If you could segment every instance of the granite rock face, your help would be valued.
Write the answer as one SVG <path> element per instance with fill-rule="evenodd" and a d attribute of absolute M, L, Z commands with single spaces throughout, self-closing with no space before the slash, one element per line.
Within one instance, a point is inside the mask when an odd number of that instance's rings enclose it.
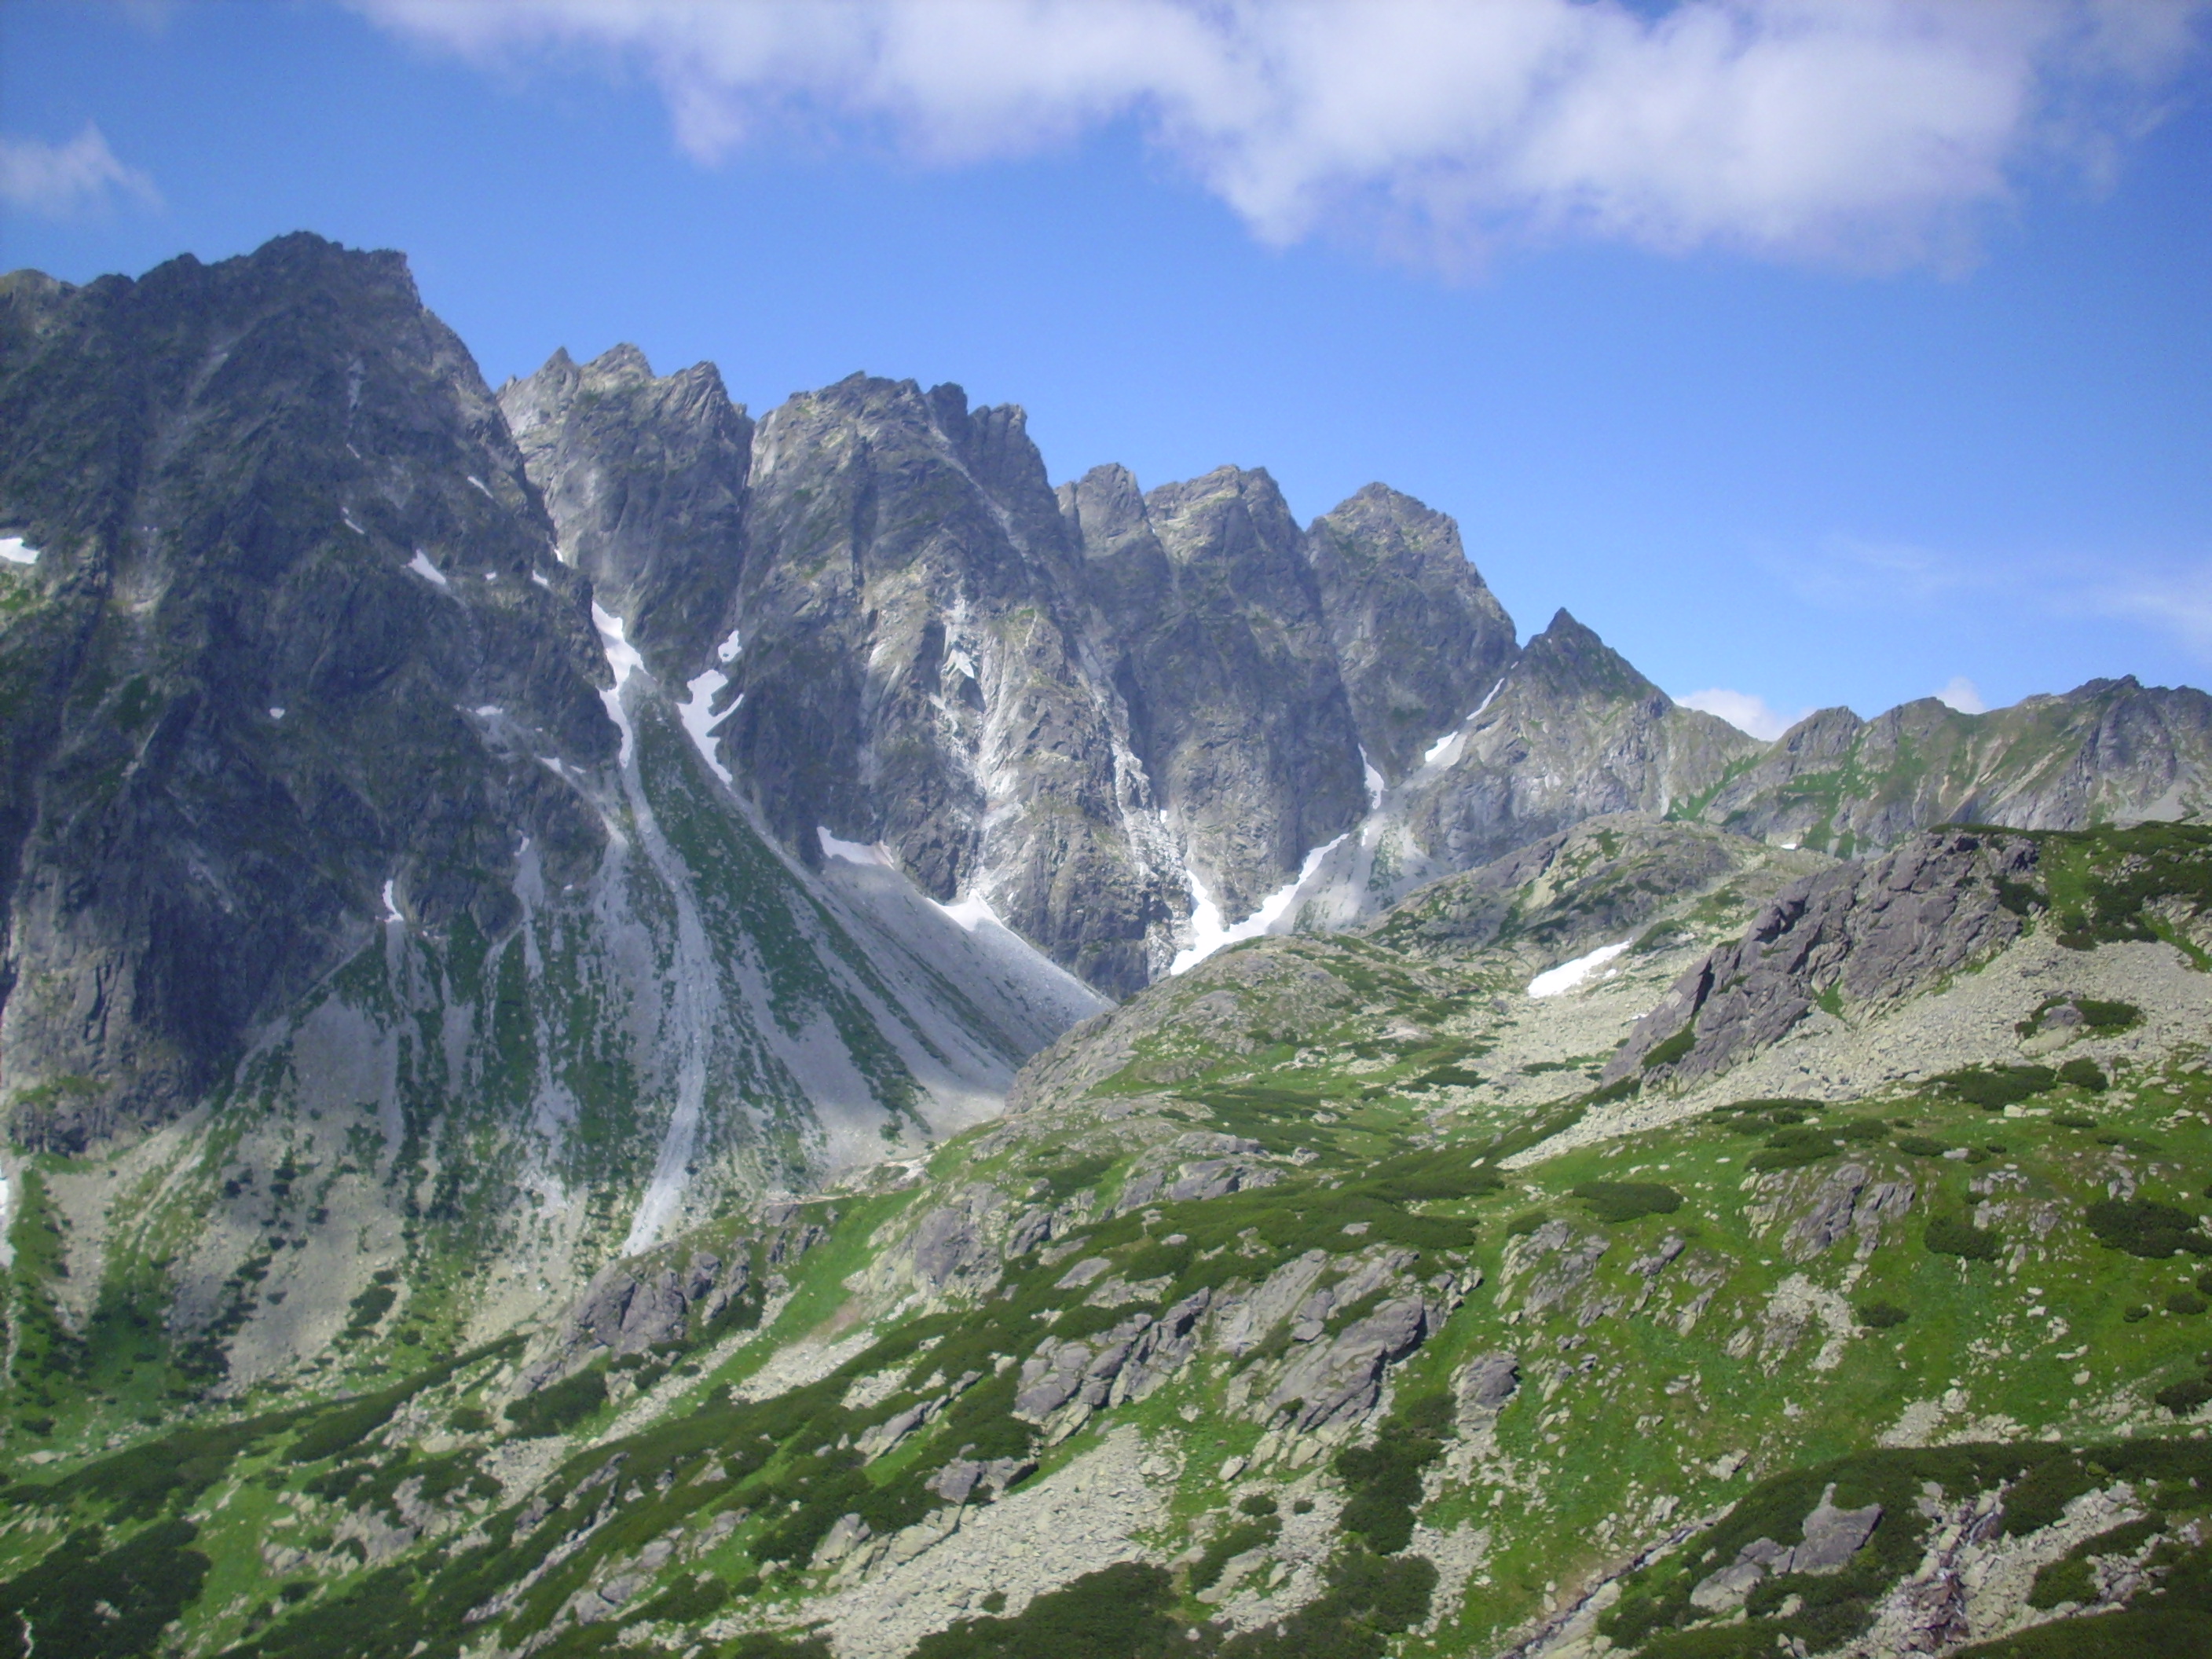
<path fill-rule="evenodd" d="M 1455 741 L 1460 748 L 1407 815 L 1428 856 L 1449 868 L 1467 868 L 1599 813 L 1628 811 L 1665 814 L 1719 782 L 1729 764 L 1758 754 L 1763 745 L 1713 716 L 1680 707 L 1564 610 L 1524 649 L 1487 708 Z"/>
<path fill-rule="evenodd" d="M 1234 921 L 1285 884 L 1315 848 L 1346 836 L 1370 805 L 1363 755 L 1370 738 L 1390 768 L 1462 714 L 1515 651 L 1510 623 L 1462 555 L 1449 520 L 1376 485 L 1303 532 L 1265 472 L 1228 469 L 1145 493 L 1124 469 L 1103 466 L 1054 493 L 1018 409 L 969 408 L 960 389 L 857 377 L 788 401 L 750 429 L 708 365 L 657 380 L 634 348 L 622 347 L 580 368 L 562 355 L 501 393 L 571 565 L 586 573 L 665 684 L 690 687 L 719 764 L 787 847 L 811 866 L 834 840 L 873 848 L 940 903 L 974 900 L 1095 987 L 1125 995 L 1166 970 L 1200 906 Z"/>
<path fill-rule="evenodd" d="M 561 532 L 563 555 L 591 584 L 598 603 L 626 620 L 630 641 L 662 678 L 703 661 L 729 631 L 743 562 L 745 498 L 753 424 L 728 398 L 718 373 L 710 363 L 657 379 L 636 348 L 620 345 L 580 368 L 560 350 L 538 374 L 501 389 L 500 405 L 527 467 Z"/>
<path fill-rule="evenodd" d="M 562 1305 L 606 1265 L 737 1200 L 911 1149 L 994 1112 L 1023 1058 L 1104 1001 L 1003 927 L 940 911 L 882 869 L 811 870 L 726 783 L 673 664 L 715 654 L 732 597 L 751 447 L 711 373 L 656 382 L 628 357 L 551 375 L 531 428 L 538 453 L 573 463 L 551 480 L 592 578 L 568 562 L 507 420 L 459 341 L 422 307 L 402 259 L 296 235 L 211 268 L 189 259 L 76 289 L 28 274 L 0 283 L 0 532 L 36 554 L 0 567 L 0 1109 L 13 1150 L 114 1152 L 164 1125 L 191 1197 L 161 1222 L 168 1315 L 180 1332 L 224 1332 L 209 1381 L 245 1382 L 343 1333 L 353 1301 L 388 1307 L 403 1268 L 452 1254 L 497 1290 L 494 1326 Z M 656 1329 L 698 1303 L 687 1281 L 632 1287 L 620 1316 Z M 110 1193 L 83 1212 L 95 1233 L 156 1224 Z"/>
<path fill-rule="evenodd" d="M 1305 545 L 1366 757 L 1388 783 L 1397 783 L 1415 769 L 1434 734 L 1449 730 L 1498 685 L 1520 652 L 1513 623 L 1466 557 L 1456 525 L 1449 518 L 1382 484 L 1370 484 L 1312 524 Z"/>
<path fill-rule="evenodd" d="M 370 940 L 383 913 L 498 934 L 514 924 L 519 842 L 526 836 L 551 880 L 574 881 L 595 866 L 605 838 L 598 812 L 549 765 L 592 768 L 615 754 L 585 586 L 551 557 L 551 532 L 497 408 L 459 341 L 423 308 L 398 256 L 352 254 L 303 234 L 210 268 L 185 257 L 145 276 L 72 288 L 21 275 L 0 289 L 0 523 L 41 551 L 1 617 L 0 911 L 8 930 L 0 1031 L 10 1083 L 64 1079 L 64 1099 L 40 1120 L 52 1144 L 66 1146 L 166 1114 L 218 1081 L 245 1038 Z"/>
<path fill-rule="evenodd" d="M 1097 469 L 1060 497 L 1084 552 L 1085 574 L 1099 568 L 1089 596 L 1101 615 L 1112 680 L 1128 709 L 1133 738 L 1168 822 L 1178 833 L 1189 878 L 1230 919 L 1245 916 L 1297 869 L 1306 852 L 1346 832 L 1360 818 L 1365 802 L 1358 732 L 1304 538 L 1267 474 L 1224 467 L 1189 483 L 1160 487 L 1139 497 L 1121 469 Z"/>
<path fill-rule="evenodd" d="M 247 1044 L 389 922 L 505 939 L 537 893 L 585 891 L 635 805 L 620 776 L 629 744 L 687 736 L 720 787 L 714 807 L 802 876 L 903 880 L 915 927 L 993 933 L 1111 996 L 1129 995 L 1264 905 L 1273 931 L 1356 925 L 1433 878 L 1482 867 L 1620 814 L 1701 821 L 1745 836 L 1850 856 L 1962 817 L 2044 828 L 2199 813 L 2212 761 L 2212 698 L 2116 680 L 1973 717 L 1923 701 L 1869 721 L 1827 710 L 1770 746 L 1674 702 L 1565 611 L 1523 647 L 1443 516 L 1378 483 L 1301 529 L 1266 472 L 1231 467 L 1149 490 L 1112 465 L 1054 489 L 1018 408 L 971 408 L 959 388 L 854 376 L 750 421 L 708 364 L 661 377 L 626 345 L 580 367 L 562 353 L 493 399 L 458 341 L 421 307 L 402 262 L 296 236 L 212 269 L 189 260 L 77 289 L 21 272 L 0 293 L 0 528 L 44 550 L 34 567 L 8 566 L 0 623 L 0 902 L 10 939 L 0 980 L 9 1087 L 41 1089 L 37 1133 L 61 1146 L 160 1117 L 217 1085 Z M 980 1012 L 1023 1052 L 1090 994 L 1053 994 L 1049 1007 Z M 647 859 L 664 880 L 692 854 L 664 848 Z M 631 650 L 643 672 L 607 702 Z M 893 944 L 920 979 L 945 970 Z"/>
<path fill-rule="evenodd" d="M 789 400 L 750 431 L 708 364 L 656 380 L 632 347 L 579 368 L 562 356 L 501 394 L 562 541 L 670 687 L 686 686 L 732 785 L 800 860 L 818 863 L 823 833 L 874 851 L 941 904 L 979 902 L 1054 961 L 1109 994 L 1126 996 L 1168 971 L 1186 947 L 1269 906 L 1273 931 L 1356 925 L 1435 878 L 1475 867 L 1607 813 L 1699 820 L 1756 840 L 1844 855 L 1881 850 L 1935 823 L 1965 817 L 2051 828 L 2198 811 L 2212 758 L 2212 699 L 2114 682 L 1975 717 L 1923 700 L 1869 721 L 1826 710 L 1771 746 L 1671 699 L 1565 610 L 1523 647 L 1443 515 L 1375 483 L 1301 530 L 1267 472 L 1231 467 L 1146 490 L 1125 468 L 1103 465 L 1053 490 L 1018 409 L 969 408 L 960 389 L 858 377 Z"/>

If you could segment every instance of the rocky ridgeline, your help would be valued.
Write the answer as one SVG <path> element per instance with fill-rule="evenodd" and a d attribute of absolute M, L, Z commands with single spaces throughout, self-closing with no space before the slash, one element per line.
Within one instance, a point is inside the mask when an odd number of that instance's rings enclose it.
<path fill-rule="evenodd" d="M 880 859 L 939 904 L 981 909 L 1097 991 L 1123 997 L 1160 976 L 1191 940 L 1298 882 L 1275 926 L 1364 922 L 1427 878 L 1480 866 L 1600 814 L 1629 811 L 1707 819 L 1758 840 L 1863 853 L 1960 815 L 2039 828 L 2196 810 L 2211 727 L 2203 696 L 2106 681 L 1982 717 L 1917 702 L 1869 723 L 1826 710 L 1770 747 L 1672 701 L 1565 611 L 1523 647 L 1443 515 L 1377 484 L 1301 528 L 1265 471 L 1229 469 L 1148 490 L 1111 465 L 1054 489 L 1017 408 L 971 409 L 958 388 L 855 377 L 750 419 L 708 364 L 658 378 L 631 346 L 579 366 L 563 353 L 492 399 L 458 342 L 422 307 L 401 262 L 295 235 L 211 268 L 187 260 L 76 289 L 21 272 L 0 297 L 0 526 L 42 553 L 6 574 L 4 732 L 7 1089 L 59 1091 L 19 1121 L 64 1145 L 170 1115 L 229 1081 L 246 1046 L 398 917 L 440 939 L 458 922 L 500 944 L 534 899 L 601 886 L 627 816 L 619 709 L 684 733 L 729 796 L 714 805 L 805 872 Z M 640 825 L 660 885 L 708 879 L 688 852 Z M 1024 1053 L 1039 1020 L 981 1009 Z"/>
<path fill-rule="evenodd" d="M 1378 485 L 1300 527 L 1264 472 L 1231 468 L 1149 490 L 1112 466 L 1053 489 L 1018 410 L 858 375 L 751 420 L 708 365 L 661 378 L 629 347 L 489 392 L 396 259 L 300 236 L 240 259 L 71 288 L 27 273 L 0 282 L 0 528 L 39 553 L 0 567 L 0 1099 L 8 1116 L 0 1646 L 331 1659 L 715 1654 L 717 1659 L 963 1659 L 1097 1648 L 1102 1659 L 1460 1654 L 2042 1652 L 2030 1627 L 2071 1620 L 2154 1652 L 2211 1625 L 2203 1431 L 2212 879 L 2202 812 L 2208 700 L 2112 681 L 1977 717 L 1917 702 L 1869 722 L 1827 710 L 1770 746 L 1674 702 L 1565 611 L 1523 645 L 1440 514 Z M 1168 974 L 1182 951 L 1272 896 L 1275 932 Z"/>

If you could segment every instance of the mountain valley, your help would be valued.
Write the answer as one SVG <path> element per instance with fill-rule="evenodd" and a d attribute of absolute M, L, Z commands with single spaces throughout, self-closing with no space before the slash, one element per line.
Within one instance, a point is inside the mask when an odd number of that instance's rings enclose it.
<path fill-rule="evenodd" d="M 668 1659 L 1224 1659 L 2212 1653 L 2212 697 L 2108 679 L 1991 712 L 1820 710 L 1770 744 L 1673 700 L 1565 610 L 1524 641 L 1440 513 L 1378 483 L 1302 527 L 1265 471 L 1232 467 L 1148 489 L 1112 465 L 1054 487 L 1017 410 L 859 374 L 752 418 L 709 364 L 659 377 L 633 346 L 489 388 L 395 256 L 295 234 L 245 258 L 70 287 L 30 271 L 0 278 L 0 1211 L 6 1345 L 0 1419 L 0 1655 L 668 1656 Z"/>

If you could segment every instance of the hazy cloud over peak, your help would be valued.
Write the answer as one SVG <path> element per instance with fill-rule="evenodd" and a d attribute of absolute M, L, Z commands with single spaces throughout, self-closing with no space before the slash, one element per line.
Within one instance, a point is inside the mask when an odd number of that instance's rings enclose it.
<path fill-rule="evenodd" d="M 1129 116 L 1267 240 L 1285 244 L 1320 232 L 1364 236 L 1395 252 L 1452 264 L 1498 241 L 1592 237 L 1673 252 L 1706 246 L 1864 269 L 1955 263 L 1971 253 L 1977 216 L 2009 199 L 2023 171 L 2057 156 L 2094 175 L 2155 115 L 2158 93 L 2195 48 L 2204 9 L 2200 0 L 1690 0 L 1656 11 L 1609 0 L 1290 0 L 1276 4 L 1194 0 L 802 0 L 702 5 L 641 0 L 357 0 L 383 22 L 481 59 L 617 52 L 657 82 L 685 149 L 709 161 L 782 122 L 856 125 L 933 163 L 1025 153 Z"/>
<path fill-rule="evenodd" d="M 1974 681 L 1964 676 L 1955 676 L 1934 695 L 1936 700 L 1957 712 L 1977 714 L 1987 712 L 1987 705 Z"/>
<path fill-rule="evenodd" d="M 61 215 L 101 204 L 117 189 L 150 204 L 160 200 L 149 175 L 117 158 L 98 126 L 88 123 L 74 138 L 60 145 L 33 138 L 0 137 L 0 203 L 10 208 L 49 216 Z"/>
<path fill-rule="evenodd" d="M 1810 712 L 1808 708 L 1787 714 L 1772 708 L 1761 696 L 1723 688 L 1711 688 L 1675 698 L 1680 705 L 1716 715 L 1753 738 L 1773 742 Z"/>

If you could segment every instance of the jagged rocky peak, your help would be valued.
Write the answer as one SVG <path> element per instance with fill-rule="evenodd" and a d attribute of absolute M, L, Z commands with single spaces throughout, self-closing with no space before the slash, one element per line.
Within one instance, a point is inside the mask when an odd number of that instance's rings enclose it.
<path fill-rule="evenodd" d="M 1318 520 L 1308 529 L 1305 544 L 1366 756 L 1389 784 L 1395 784 L 1419 764 L 1424 750 L 1480 704 L 1519 655 L 1513 623 L 1466 556 L 1455 520 L 1382 483 L 1371 483 Z"/>
<path fill-rule="evenodd" d="M 1647 705 L 1655 715 L 1675 707 L 1664 692 L 1563 607 L 1557 611 L 1545 629 L 1530 641 L 1519 662 L 1515 690 L 1523 697 L 1536 694 L 1553 701 L 1591 700 L 1609 702 L 1634 702 Z"/>
<path fill-rule="evenodd" d="M 1663 815 L 1717 787 L 1735 765 L 1766 747 L 1713 716 L 1680 707 L 1564 609 L 1521 653 L 1486 708 L 1444 744 L 1395 811 L 1421 862 L 1434 872 L 1468 868 L 1600 813 L 1630 811 Z"/>
<path fill-rule="evenodd" d="M 1227 919 L 1243 918 L 1297 873 L 1306 854 L 1349 830 L 1366 805 L 1357 732 L 1302 535 L 1273 482 L 1264 471 L 1221 467 L 1194 481 L 1160 486 L 1133 500 L 1134 482 L 1119 470 L 1095 471 L 1062 495 L 1084 542 L 1088 599 L 1100 618 L 1113 687 L 1127 710 L 1132 744 L 1181 845 L 1194 894 Z"/>
<path fill-rule="evenodd" d="M 744 510 L 753 428 L 743 409 L 731 403 L 715 366 L 704 362 L 666 377 L 655 377 L 642 351 L 625 343 L 580 367 L 561 349 L 536 374 L 501 388 L 500 405 L 556 525 L 564 560 L 592 580 L 597 602 L 625 621 L 629 639 L 664 678 L 689 678 L 731 628 L 744 554 Z"/>
<path fill-rule="evenodd" d="M 1109 561 L 1131 553 L 1156 562 L 1165 557 L 1148 518 L 1144 493 L 1134 474 L 1118 463 L 1096 466 L 1078 480 L 1060 485 L 1055 494 L 1070 535 L 1086 561 Z"/>
<path fill-rule="evenodd" d="M 135 281 L 15 285 L 0 329 L 0 518 L 42 550 L 33 594 L 0 627 L 6 678 L 27 691 L 9 711 L 0 746 L 0 837 L 10 981 L 0 1039 L 25 1133 L 62 1146 L 177 1111 L 223 1078 L 250 1029 L 277 1015 L 370 939 L 389 908 L 436 927 L 460 918 L 495 937 L 513 925 L 520 843 L 529 841 L 547 876 L 568 881 L 593 866 L 605 837 L 596 812 L 536 756 L 588 766 L 614 751 L 597 684 L 605 678 L 579 584 L 551 558 L 552 533 L 497 408 L 461 343 L 422 306 L 403 259 L 298 234 L 212 266 L 180 258 Z"/>
<path fill-rule="evenodd" d="M 899 866 L 940 902 L 975 897 L 1056 960 L 1116 995 L 1140 987 L 1170 957 L 1179 882 L 1120 702 L 1102 682 L 1058 506 L 1018 408 L 969 408 L 959 388 L 854 377 L 772 410 L 757 434 L 740 622 L 745 646 L 728 671 L 743 701 L 719 731 L 720 750 L 771 824 L 807 859 L 823 856 L 817 833 L 885 848 Z"/>

